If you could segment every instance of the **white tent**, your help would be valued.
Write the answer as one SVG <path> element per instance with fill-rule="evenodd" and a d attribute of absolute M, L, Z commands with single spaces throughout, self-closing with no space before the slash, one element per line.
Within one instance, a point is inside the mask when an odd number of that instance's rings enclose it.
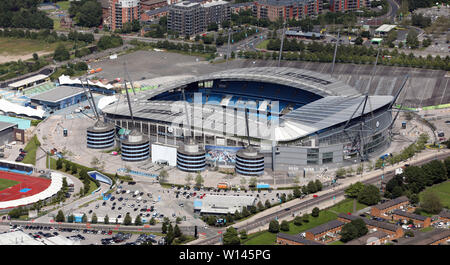
<path fill-rule="evenodd" d="M 117 101 L 117 100 L 116 96 L 112 95 L 114 96 L 105 96 L 101 98 L 100 99 L 98 103 L 98 108 L 101 110 L 108 105 L 113 103 Z"/>
<path fill-rule="evenodd" d="M 0 99 L 0 111 L 6 113 L 13 113 L 19 115 L 25 115 L 29 117 L 36 117 L 43 118 L 45 111 L 41 109 L 35 109 L 30 107 L 26 107 L 16 104 L 15 104 L 4 99 Z"/>
<path fill-rule="evenodd" d="M 79 79 L 71 79 L 70 76 L 62 75 L 61 75 L 58 80 L 60 85 L 73 85 L 78 84 L 76 85 L 81 85 L 81 80 Z M 97 82 L 93 82 L 89 80 L 88 79 L 88 84 L 92 86 L 95 86 L 103 88 L 110 89 L 114 88 L 114 86 L 110 84 L 107 84 L 105 85 L 99 81 Z M 85 84 L 85 82 L 82 83 Z"/>

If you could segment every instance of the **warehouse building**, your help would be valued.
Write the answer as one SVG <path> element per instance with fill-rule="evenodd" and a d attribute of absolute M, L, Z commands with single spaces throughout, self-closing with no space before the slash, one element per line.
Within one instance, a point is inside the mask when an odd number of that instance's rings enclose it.
<path fill-rule="evenodd" d="M 16 90 L 21 90 L 26 88 L 31 87 L 36 85 L 50 80 L 49 76 L 42 74 L 37 74 L 39 75 L 32 76 L 18 81 L 10 84 L 7 86 L 11 89 Z"/>
<path fill-rule="evenodd" d="M 220 215 L 229 213 L 233 215 L 236 211 L 242 212 L 243 207 L 255 206 L 256 202 L 256 197 L 250 196 L 238 196 L 216 195 L 207 195 L 202 199 L 198 200 L 194 200 L 194 212 L 202 214 Z"/>
<path fill-rule="evenodd" d="M 31 97 L 31 106 L 37 106 L 39 105 L 48 110 L 57 110 L 65 108 L 72 105 L 77 104 L 87 99 L 85 94 L 82 88 L 67 86 L 58 86 L 58 87 L 35 96 Z"/>

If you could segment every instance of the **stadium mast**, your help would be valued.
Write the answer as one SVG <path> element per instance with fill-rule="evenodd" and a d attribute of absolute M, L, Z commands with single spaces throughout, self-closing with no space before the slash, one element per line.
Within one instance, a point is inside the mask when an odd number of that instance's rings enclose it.
<path fill-rule="evenodd" d="M 331 77 L 333 76 L 335 63 L 337 51 L 338 45 L 340 38 L 340 31 L 338 31 L 338 36 L 336 42 L 334 54 L 333 59 L 331 73 Z"/>
<path fill-rule="evenodd" d="M 88 82 L 87 78 L 85 79 L 88 89 L 88 91 L 86 91 L 86 88 L 82 80 L 80 79 L 81 84 L 84 92 L 87 98 L 88 102 L 96 117 L 97 121 L 100 119 L 99 115 L 97 111 L 94 99 Z M 88 92 L 89 90 L 89 94 Z M 91 101 L 92 99 L 92 103 Z"/>
<path fill-rule="evenodd" d="M 280 48 L 278 62 L 278 67 L 280 67 L 281 60 L 283 48 L 284 41 L 286 29 L 285 31 L 286 21 L 287 20 L 284 20 L 283 27 L 283 34 L 282 36 Z"/>

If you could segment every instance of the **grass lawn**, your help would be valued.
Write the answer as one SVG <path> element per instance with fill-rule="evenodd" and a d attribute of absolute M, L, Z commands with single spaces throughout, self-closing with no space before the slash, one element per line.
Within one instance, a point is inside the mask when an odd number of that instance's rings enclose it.
<path fill-rule="evenodd" d="M 446 181 L 446 182 L 439 184 L 433 186 L 426 189 L 419 194 L 419 198 L 421 202 L 423 200 L 423 196 L 425 192 L 430 191 L 435 194 L 440 198 L 442 205 L 446 208 L 450 208 L 450 181 Z"/>
<path fill-rule="evenodd" d="M 269 42 L 269 40 L 265 40 L 263 41 L 256 46 L 256 48 L 260 49 L 264 49 L 267 50 L 267 45 Z"/>
<path fill-rule="evenodd" d="M 70 1 L 60 1 L 62 2 L 57 2 L 57 5 L 63 10 L 68 10 L 70 6 Z"/>
<path fill-rule="evenodd" d="M 17 184 L 19 184 L 19 182 L 13 180 L 5 179 L 0 179 L 0 191 L 4 190 L 4 189 L 8 188 Z"/>
<path fill-rule="evenodd" d="M 57 46 L 58 46 L 59 42 L 52 43 L 48 43 L 44 41 L 40 40 L 25 39 L 9 38 L 0 38 L 0 54 L 13 55 L 24 55 L 31 54 L 35 52 L 44 52 L 48 51 L 49 52 L 54 51 Z"/>
<path fill-rule="evenodd" d="M 330 245 L 344 245 L 345 243 L 339 240 L 338 241 L 334 241 L 334 242 L 327 244 Z"/>
<path fill-rule="evenodd" d="M 429 232 L 435 229 L 431 226 L 428 227 L 420 229 L 420 231 L 425 232 Z"/>
<path fill-rule="evenodd" d="M 36 163 L 36 153 L 37 149 L 40 144 L 39 139 L 38 141 L 36 134 L 28 143 L 25 147 L 24 150 L 27 151 L 27 154 L 26 154 L 24 159 L 23 159 L 22 163 L 35 165 Z"/>
<path fill-rule="evenodd" d="M 346 199 L 341 202 L 327 209 L 320 211 L 319 217 L 312 217 L 310 214 L 309 223 L 304 223 L 300 226 L 296 226 L 293 222 L 289 222 L 289 231 L 280 231 L 287 234 L 298 234 L 303 232 L 312 228 L 336 219 L 339 213 L 343 213 L 352 212 L 353 206 L 353 199 Z M 249 235 L 247 240 L 242 242 L 243 245 L 273 245 L 276 241 L 276 233 L 271 233 L 266 230 Z M 357 203 L 357 210 L 363 209 L 368 206 L 363 204 Z"/>

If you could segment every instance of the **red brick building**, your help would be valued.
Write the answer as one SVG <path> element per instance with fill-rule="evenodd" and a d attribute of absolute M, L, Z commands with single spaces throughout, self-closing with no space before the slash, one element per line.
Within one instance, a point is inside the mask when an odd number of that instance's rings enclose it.
<path fill-rule="evenodd" d="M 435 229 L 434 231 L 419 234 L 414 237 L 408 239 L 401 243 L 403 245 L 448 245 L 450 241 L 450 230 L 448 229 Z"/>
<path fill-rule="evenodd" d="M 426 228 L 424 227 L 429 227 L 431 223 L 431 218 L 408 212 L 399 210 L 394 210 L 392 213 L 392 219 L 397 221 L 400 220 L 404 220 L 408 221 L 411 220 L 413 221 L 415 226 Z"/>
<path fill-rule="evenodd" d="M 397 209 L 401 209 L 410 203 L 407 197 L 406 196 L 403 196 L 399 197 L 381 204 L 376 205 L 371 208 L 371 215 L 374 216 L 386 219 L 389 219 L 389 216 L 387 214 Z"/>
<path fill-rule="evenodd" d="M 272 21 L 291 19 L 300 19 L 308 17 L 313 17 L 318 15 L 322 13 L 323 4 L 323 0 L 260 0 L 255 2 L 254 3 L 253 13 L 254 13 L 258 19 L 264 18 L 268 19 Z"/>
<path fill-rule="evenodd" d="M 315 241 L 309 240 L 299 235 L 291 235 L 283 233 L 278 233 L 277 235 L 277 239 L 276 244 L 281 245 L 324 245 L 320 243 Z"/>
<path fill-rule="evenodd" d="M 403 229 L 399 226 L 385 222 L 378 221 L 365 218 L 362 218 L 357 216 L 344 214 L 342 214 L 342 213 L 338 215 L 338 220 L 342 222 L 347 223 L 351 222 L 352 220 L 361 219 L 365 222 L 368 229 L 373 231 L 382 231 L 388 234 L 389 236 L 388 235 L 389 240 L 391 240 L 396 239 L 401 237 L 405 234 L 404 233 Z"/>
<path fill-rule="evenodd" d="M 309 240 L 314 240 L 322 243 L 326 243 L 340 239 L 340 232 L 345 224 L 345 223 L 338 220 L 333 220 L 327 223 L 326 223 L 305 231 L 305 238 Z"/>
<path fill-rule="evenodd" d="M 366 1 L 364 0 L 330 0 L 330 11 L 335 12 L 341 12 L 358 10 L 362 7 L 366 5 Z"/>
<path fill-rule="evenodd" d="M 141 12 L 141 7 L 140 0 L 110 0 L 110 6 L 111 26 L 111 30 L 121 29 L 124 23 L 128 22 L 132 22 L 134 20 L 140 20 Z"/>
<path fill-rule="evenodd" d="M 141 3 L 141 7 L 143 12 L 150 10 L 151 10 L 162 7 L 167 6 L 168 4 L 167 0 L 148 0 L 146 1 L 142 1 Z"/>

